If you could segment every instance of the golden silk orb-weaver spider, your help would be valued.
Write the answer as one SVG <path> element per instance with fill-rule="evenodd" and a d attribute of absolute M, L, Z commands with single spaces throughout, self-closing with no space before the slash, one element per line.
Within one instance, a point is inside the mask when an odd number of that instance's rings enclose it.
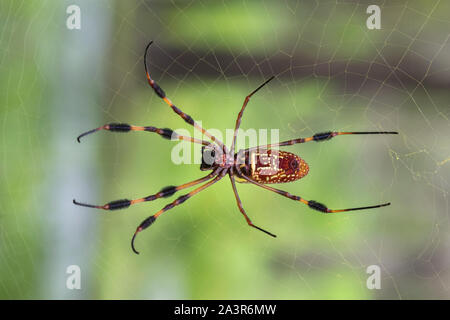
<path fill-rule="evenodd" d="M 247 96 L 244 101 L 236 121 L 232 143 L 229 149 L 219 140 L 202 127 L 191 117 L 175 106 L 162 89 L 150 76 L 147 65 L 147 52 L 153 41 L 147 45 L 144 55 L 144 67 L 148 83 L 158 96 L 177 114 L 187 123 L 191 125 L 212 141 L 211 142 L 180 135 L 170 129 L 150 126 L 138 126 L 121 123 L 111 123 L 86 132 L 78 136 L 77 140 L 89 134 L 102 130 L 117 132 L 143 131 L 155 133 L 167 139 L 189 141 L 196 144 L 202 144 L 202 162 L 200 167 L 201 171 L 212 170 L 209 174 L 196 180 L 176 186 L 167 186 L 156 193 L 143 198 L 131 200 L 125 199 L 113 201 L 101 206 L 81 203 L 74 199 L 73 203 L 80 206 L 108 210 L 123 209 L 135 204 L 171 196 L 179 191 L 199 184 L 204 183 L 188 193 L 181 196 L 144 220 L 137 228 L 131 239 L 132 250 L 137 254 L 134 243 L 137 234 L 150 226 L 165 212 L 183 203 L 195 195 L 209 187 L 228 175 L 236 199 L 237 205 L 249 226 L 259 230 L 273 237 L 277 236 L 255 225 L 248 216 L 243 207 L 237 191 L 235 181 L 249 183 L 276 193 L 292 200 L 300 202 L 315 210 L 326 213 L 333 213 L 377 208 L 390 205 L 390 203 L 368 206 L 334 210 L 329 208 L 322 203 L 300 197 L 267 185 L 269 184 L 293 182 L 303 177 L 308 173 L 309 168 L 306 162 L 298 156 L 292 153 L 278 150 L 278 147 L 288 146 L 313 141 L 319 142 L 329 140 L 335 136 L 366 134 L 398 134 L 398 132 L 379 131 L 375 132 L 328 132 L 318 133 L 310 137 L 296 139 L 240 150 L 235 153 L 235 147 L 238 131 L 244 111 L 251 97 L 266 84 L 274 78 L 273 76 L 267 80 Z"/>

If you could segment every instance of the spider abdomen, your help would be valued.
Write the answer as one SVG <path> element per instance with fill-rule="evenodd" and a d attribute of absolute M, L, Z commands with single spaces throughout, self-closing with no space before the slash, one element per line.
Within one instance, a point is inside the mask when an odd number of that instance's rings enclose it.
<path fill-rule="evenodd" d="M 245 165 L 241 166 L 241 174 L 257 182 L 264 184 L 283 183 L 295 181 L 307 175 L 309 168 L 308 164 L 298 156 L 292 153 L 283 151 L 269 149 L 267 150 L 250 150 L 245 152 Z"/>

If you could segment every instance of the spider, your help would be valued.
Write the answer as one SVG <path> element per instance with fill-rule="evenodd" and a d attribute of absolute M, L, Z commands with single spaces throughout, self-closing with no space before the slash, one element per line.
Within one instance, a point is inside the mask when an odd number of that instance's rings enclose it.
<path fill-rule="evenodd" d="M 137 234 L 152 225 L 163 213 L 183 203 L 195 195 L 216 183 L 228 174 L 238 207 L 248 225 L 273 237 L 276 235 L 254 224 L 245 211 L 240 200 L 235 181 L 249 183 L 276 193 L 282 196 L 302 203 L 315 210 L 325 213 L 334 213 L 377 208 L 390 205 L 390 203 L 344 209 L 330 209 L 322 203 L 312 200 L 308 200 L 268 185 L 269 184 L 293 182 L 307 175 L 309 168 L 306 162 L 298 156 L 292 153 L 278 150 L 277 147 L 288 146 L 314 141 L 319 142 L 329 140 L 334 137 L 346 135 L 387 134 L 398 134 L 398 132 L 377 131 L 373 132 L 322 132 L 306 138 L 301 138 L 240 150 L 235 153 L 235 148 L 238 131 L 245 108 L 253 95 L 274 78 L 272 76 L 247 96 L 246 96 L 236 121 L 232 143 L 229 149 L 219 140 L 198 124 L 193 118 L 182 111 L 172 103 L 163 90 L 150 76 L 148 71 L 147 60 L 148 51 L 153 41 L 145 47 L 144 58 L 144 65 L 147 81 L 156 94 L 177 114 L 187 123 L 209 138 L 212 142 L 180 135 L 168 128 L 158 128 L 151 126 L 137 126 L 124 123 L 110 123 L 84 133 L 77 137 L 78 143 L 82 137 L 100 130 L 105 130 L 115 132 L 143 131 L 155 133 L 166 139 L 187 141 L 197 144 L 202 144 L 202 162 L 200 167 L 201 171 L 212 170 L 209 174 L 199 179 L 176 186 L 167 186 L 155 194 L 142 198 L 132 200 L 124 199 L 113 201 L 101 206 L 83 203 L 73 200 L 74 205 L 107 210 L 123 209 L 138 203 L 150 201 L 171 196 L 179 191 L 199 184 L 204 183 L 195 189 L 179 197 L 154 214 L 146 218 L 137 228 L 131 239 L 131 246 L 133 251 L 138 254 L 134 244 Z"/>

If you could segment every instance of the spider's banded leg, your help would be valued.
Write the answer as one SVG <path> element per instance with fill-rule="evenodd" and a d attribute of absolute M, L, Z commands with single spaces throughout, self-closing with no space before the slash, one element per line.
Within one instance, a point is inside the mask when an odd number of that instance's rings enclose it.
<path fill-rule="evenodd" d="M 190 192 L 186 194 L 181 196 L 174 201 L 168 204 L 163 208 L 153 215 L 147 218 L 139 225 L 134 234 L 131 241 L 131 246 L 133 251 L 137 254 L 140 253 L 135 249 L 134 244 L 135 239 L 138 233 L 147 228 L 152 224 L 153 224 L 158 217 L 165 212 L 175 207 L 176 206 L 181 204 L 196 194 L 222 179 L 227 170 L 225 170 L 219 175 L 221 168 L 220 168 L 213 173 L 217 176 L 216 177 L 204 184 Z"/>
<path fill-rule="evenodd" d="M 77 137 L 77 141 L 80 142 L 80 139 L 85 136 L 101 130 L 105 130 L 113 132 L 121 132 L 123 133 L 133 131 L 143 131 L 157 133 L 162 137 L 166 139 L 173 140 L 181 140 L 204 145 L 210 145 L 210 142 L 193 138 L 192 137 L 179 135 L 171 129 L 167 128 L 158 128 L 151 126 L 139 126 L 131 125 L 124 123 L 111 123 L 105 125 L 86 132 L 82 134 Z"/>
<path fill-rule="evenodd" d="M 213 172 L 204 177 L 178 186 L 168 186 L 162 189 L 157 193 L 146 197 L 132 200 L 126 199 L 118 200 L 110 202 L 102 206 L 89 204 L 81 203 L 73 199 L 73 203 L 76 205 L 93 208 L 108 210 L 114 210 L 127 208 L 132 205 L 143 202 L 152 201 L 161 198 L 165 197 L 169 197 L 176 193 L 177 191 L 194 186 L 198 184 L 208 180 L 217 175 Z"/>
<path fill-rule="evenodd" d="M 182 111 L 172 103 L 172 101 L 168 98 L 163 90 L 150 76 L 147 65 L 147 55 L 149 48 L 153 41 L 151 41 L 147 46 L 145 50 L 144 57 L 144 65 L 147 79 L 148 83 L 155 92 L 157 96 L 164 100 L 164 102 L 170 106 L 174 112 L 180 116 L 185 122 L 191 125 L 218 145 L 226 152 L 227 150 L 226 146 L 219 140 L 199 125 L 193 118 Z"/>
<path fill-rule="evenodd" d="M 259 183 L 243 175 L 241 176 L 251 183 L 270 191 L 274 192 L 290 199 L 301 202 L 307 205 L 312 209 L 326 213 L 334 213 L 350 211 L 369 209 L 377 208 L 387 206 L 391 203 L 386 203 L 377 205 L 369 206 L 359 207 L 344 209 L 338 209 L 336 210 L 327 208 L 324 204 L 317 202 L 313 200 L 309 200 L 309 201 L 298 196 L 293 195 L 286 191 L 267 186 Z"/>
<path fill-rule="evenodd" d="M 244 111 L 249 101 L 253 94 L 254 94 L 275 77 L 273 76 L 272 76 L 247 96 L 246 97 L 236 120 L 235 128 L 234 133 L 232 144 L 230 149 L 231 154 L 234 154 L 235 147 L 237 136 L 238 131 Z"/>
<path fill-rule="evenodd" d="M 253 223 L 246 213 L 243 207 L 239 196 L 237 191 L 234 178 L 232 174 L 232 172 L 230 172 L 229 175 L 233 190 L 240 212 L 242 213 L 248 224 L 250 226 L 267 234 L 273 237 L 276 237 L 276 235 L 253 224 Z"/>
<path fill-rule="evenodd" d="M 389 132 L 385 131 L 371 132 L 328 132 L 318 133 L 310 137 L 294 139 L 278 143 L 255 147 L 258 148 L 270 148 L 282 146 L 286 146 L 313 141 L 319 142 L 329 140 L 334 137 L 339 135 L 343 135 L 374 134 L 398 134 L 398 132 Z"/>

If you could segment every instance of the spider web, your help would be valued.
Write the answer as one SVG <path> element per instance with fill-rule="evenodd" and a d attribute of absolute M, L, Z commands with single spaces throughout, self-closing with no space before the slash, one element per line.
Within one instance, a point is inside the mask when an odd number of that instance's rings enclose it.
<path fill-rule="evenodd" d="M 65 30 L 65 3 L 50 1 L 33 5 L 17 2 L 3 4 L 0 61 L 2 88 L 2 151 L 0 249 L 0 296 L 7 298 L 163 298 L 242 299 L 355 298 L 360 299 L 449 298 L 449 223 L 450 113 L 448 88 L 450 83 L 449 4 L 443 1 L 316 1 L 289 1 L 279 2 L 238 0 L 225 2 L 175 1 L 80 2 L 83 29 L 74 31 Z M 254 186 L 237 184 L 242 203 L 254 223 L 278 235 L 275 240 L 248 227 L 238 210 L 228 178 L 164 214 L 153 226 L 138 236 L 136 244 L 142 255 L 134 256 L 129 247 L 129 239 L 139 223 L 177 197 L 132 206 L 125 211 L 102 212 L 71 206 L 72 199 L 99 204 L 122 198 L 138 198 L 152 194 L 169 185 L 178 185 L 205 175 L 194 165 L 174 165 L 170 159 L 174 143 L 147 133 L 116 134 L 104 132 L 87 137 L 79 146 L 73 141 L 79 133 L 108 122 L 120 122 L 193 131 L 148 88 L 143 69 L 142 53 L 149 40 L 155 40 L 149 56 L 151 74 L 177 106 L 209 129 L 231 129 L 245 96 L 273 74 L 277 78 L 252 97 L 242 121 L 242 129 L 278 129 L 282 141 L 330 130 L 349 131 L 398 131 L 400 135 L 335 137 L 331 142 L 301 144 L 282 149 L 300 155 L 310 165 L 310 173 L 300 181 L 275 186 L 306 199 L 313 199 L 336 209 L 392 202 L 390 207 L 347 214 L 323 215 L 300 204 Z M 82 274 L 82 290 L 66 289 L 66 266 L 79 264 Z M 368 30 L 366 8 L 372 3 L 381 6 L 381 30 Z M 381 268 L 381 290 L 368 290 L 366 268 L 374 264 Z"/>

